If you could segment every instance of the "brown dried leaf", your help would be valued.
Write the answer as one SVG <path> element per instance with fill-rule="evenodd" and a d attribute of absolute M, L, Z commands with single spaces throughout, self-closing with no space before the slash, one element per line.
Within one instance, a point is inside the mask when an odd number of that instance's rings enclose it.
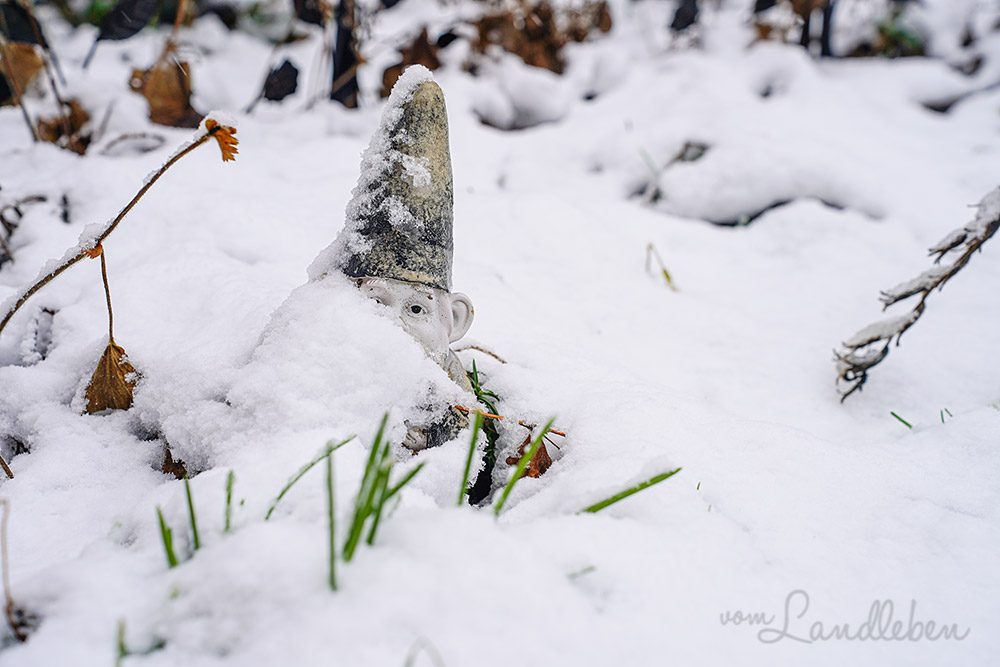
<path fill-rule="evenodd" d="M 133 392 L 137 373 L 128 360 L 124 349 L 110 340 L 104 353 L 100 359 L 85 393 L 87 400 L 86 410 L 90 415 L 109 409 L 129 409 L 133 401 Z"/>
<path fill-rule="evenodd" d="M 84 251 L 89 258 L 94 259 L 99 258 L 103 252 L 103 246 L 99 243 L 91 249 Z"/>
<path fill-rule="evenodd" d="M 8 64 L 14 80 L 16 90 L 23 94 L 42 70 L 44 62 L 33 44 L 8 42 L 0 47 L 0 59 L 6 60 L 0 68 L 0 77 L 8 79 L 7 71 Z M 7 99 L 0 99 L 0 105 L 9 103 L 13 103 L 13 95 Z"/>
<path fill-rule="evenodd" d="M 526 468 L 524 474 L 527 477 L 538 478 L 548 470 L 552 463 L 552 459 L 548 453 L 544 442 L 542 442 L 539 447 L 534 456 Z M 530 433 L 519 447 L 516 455 L 509 456 L 506 460 L 507 465 L 516 465 L 532 442 L 532 437 Z"/>
<path fill-rule="evenodd" d="M 207 129 L 211 132 L 214 130 L 213 136 L 218 143 L 222 156 L 222 161 L 235 161 L 238 150 L 238 140 L 235 136 L 237 129 L 234 127 L 221 125 L 213 118 L 208 118 L 205 124 Z"/>
<path fill-rule="evenodd" d="M 439 68 L 441 63 L 437 55 L 437 47 L 430 42 L 426 26 L 424 26 L 419 34 L 411 44 L 401 49 L 402 60 L 398 63 L 390 66 L 384 70 L 381 95 L 383 98 L 388 97 L 392 88 L 403 71 L 410 65 L 419 64 L 424 66 L 433 71 Z"/>
<path fill-rule="evenodd" d="M 203 117 L 191 105 L 191 97 L 192 91 L 189 64 L 179 60 L 169 49 L 152 67 L 146 70 L 133 70 L 130 80 L 130 88 L 145 97 L 149 105 L 149 117 L 152 122 L 166 126 L 196 128 Z"/>
<path fill-rule="evenodd" d="M 183 479 L 189 475 L 184 462 L 180 460 L 174 460 L 169 445 L 164 448 L 164 458 L 161 464 L 161 472 L 172 475 L 177 479 Z"/>
<path fill-rule="evenodd" d="M 83 107 L 77 99 L 70 99 L 66 103 L 61 114 L 54 116 L 40 118 L 37 123 L 37 134 L 40 140 L 56 144 L 81 155 L 85 153 L 91 141 L 91 133 L 85 130 L 86 126 L 90 119 L 90 115 Z"/>

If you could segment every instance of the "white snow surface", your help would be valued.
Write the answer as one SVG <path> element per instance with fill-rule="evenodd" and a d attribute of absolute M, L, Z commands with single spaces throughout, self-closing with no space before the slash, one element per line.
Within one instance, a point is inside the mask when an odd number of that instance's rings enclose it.
<path fill-rule="evenodd" d="M 459 354 L 467 368 L 475 360 L 502 413 L 539 424 L 551 416 L 568 435 L 544 477 L 520 481 L 498 520 L 488 508 L 454 507 L 468 436 L 413 457 L 397 450 L 399 473 L 426 462 L 370 546 L 339 567 L 340 591 L 327 588 L 327 533 L 322 469 L 308 472 L 265 523 L 263 513 L 287 479 L 333 438 L 359 437 L 335 453 L 337 517 L 343 530 L 378 420 L 389 411 L 389 437 L 398 444 L 423 403 L 469 401 L 381 309 L 334 275 L 309 280 L 305 268 L 341 231 L 362 154 L 388 105 L 373 98 L 382 69 L 362 69 L 363 108 L 305 107 L 317 60 L 315 38 L 273 55 L 270 45 L 203 18 L 186 32 L 198 108 L 230 109 L 239 125 L 239 157 L 223 165 L 215 146 L 203 146 L 172 167 L 105 242 L 117 338 L 141 376 L 131 411 L 84 415 L 84 388 L 108 339 L 99 263 L 83 261 L 37 294 L 0 335 L 0 440 L 9 458 L 14 437 L 31 449 L 9 459 L 15 479 L 0 479 L 0 496 L 11 502 L 7 541 L 12 596 L 42 620 L 25 644 L 2 631 L 1 667 L 115 665 L 117 627 L 124 622 L 127 667 L 345 665 L 990 665 L 1000 653 L 1000 481 L 1000 358 L 996 354 L 1000 242 L 990 241 L 951 282 L 859 393 L 840 404 L 832 350 L 879 311 L 878 289 L 926 267 L 928 247 L 964 221 L 1000 175 L 1000 89 L 972 96 L 943 116 L 919 104 L 981 87 L 999 72 L 1000 34 L 983 29 L 974 48 L 988 57 L 980 73 L 966 78 L 940 59 L 816 61 L 796 46 L 751 43 L 746 2 L 705 10 L 702 51 L 662 49 L 672 2 L 614 2 L 614 31 L 597 41 L 567 46 L 568 72 L 551 82 L 505 58 L 475 79 L 446 50 L 435 76 L 448 100 L 455 181 L 455 286 L 476 304 L 476 321 L 466 341 L 495 350 L 507 364 L 471 350 Z M 17 109 L 0 108 L 0 201 L 41 194 L 9 241 L 16 259 L 0 268 L 0 303 L 14 297 L 93 223 L 110 219 L 190 132 L 149 125 L 143 100 L 126 89 L 130 70 L 157 57 L 165 32 L 149 29 L 133 40 L 103 43 L 86 74 L 78 68 L 97 30 L 50 28 L 74 95 L 99 113 L 115 100 L 105 141 L 129 131 L 161 134 L 167 143 L 148 154 L 80 157 L 46 144 L 32 145 Z M 965 640 L 759 642 L 759 626 L 722 624 L 726 611 L 765 612 L 780 629 L 790 591 L 808 591 L 809 611 L 789 619 L 789 631 L 806 638 L 812 623 L 861 625 L 875 600 L 892 600 L 904 626 L 916 600 L 915 618 L 970 630 Z M 287 56 L 303 69 L 299 93 L 244 115 L 272 58 Z M 961 2 L 929 0 L 922 21 L 938 26 L 931 53 L 958 58 Z M 192 554 L 183 483 L 158 471 L 164 444 L 189 465 L 203 548 Z M 672 165 L 659 176 L 663 199 L 645 207 L 637 195 L 651 175 L 642 153 L 665 165 L 688 140 L 711 146 L 702 159 Z M 677 466 L 682 472 L 593 516 L 577 511 L 636 482 Z M 441 16 L 442 4 L 405 0 L 376 23 L 373 43 L 404 17 Z M 173 528 L 181 565 L 167 569 L 156 519 L 157 506 Z M 498 117 L 547 122 L 506 133 L 481 123 L 486 103 Z M 41 361 L 34 340 L 42 308 L 54 309 L 51 347 Z M 643 269 L 649 243 L 655 245 L 680 291 Z M 233 531 L 223 533 L 225 479 L 235 472 Z M 737 218 L 788 199 L 747 226 L 719 227 L 705 221 Z M 514 448 L 526 431 L 510 426 L 504 444 Z M 60 220 L 61 195 L 69 197 L 70 222 Z"/>

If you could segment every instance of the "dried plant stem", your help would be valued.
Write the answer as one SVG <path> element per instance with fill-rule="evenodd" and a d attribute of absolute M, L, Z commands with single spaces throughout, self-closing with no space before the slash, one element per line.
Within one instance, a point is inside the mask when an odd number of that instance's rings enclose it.
<path fill-rule="evenodd" d="M 30 1 L 25 1 L 18 4 L 29 14 L 32 30 L 37 42 L 42 48 L 47 57 L 49 58 L 62 84 L 66 86 L 66 80 L 60 64 L 55 52 L 51 47 L 47 39 L 44 38 L 40 24 L 34 14 L 34 10 Z M 56 91 L 57 99 L 59 93 Z M 54 84 L 52 89 L 55 91 Z"/>
<path fill-rule="evenodd" d="M 934 291 L 939 291 L 968 264 L 972 256 L 981 250 L 983 246 L 1000 228 L 1000 216 L 997 211 L 1000 194 L 1000 187 L 986 196 L 978 205 L 976 218 L 971 225 L 954 231 L 928 252 L 937 256 L 935 264 L 939 263 L 948 253 L 961 250 L 955 261 L 939 270 L 933 269 L 912 280 L 882 292 L 883 310 L 905 299 L 919 295 L 918 301 L 907 314 L 891 322 L 891 327 L 866 335 L 866 329 L 854 335 L 856 339 L 842 343 L 844 350 L 834 352 L 838 366 L 838 382 L 849 383 L 849 388 L 841 393 L 841 403 L 856 392 L 861 391 L 866 383 L 870 370 L 886 358 L 894 342 L 898 347 L 902 337 L 921 317 L 925 312 L 927 300 Z"/>
<path fill-rule="evenodd" d="M 2 468 L 4 472 L 9 479 L 14 479 L 14 474 L 6 460 L 0 454 L 0 468 Z"/>
<path fill-rule="evenodd" d="M 22 642 L 26 640 L 27 636 L 23 631 L 15 616 L 16 606 L 11 593 L 9 570 L 9 559 L 7 533 L 8 521 L 10 509 L 10 501 L 5 498 L 0 498 L 0 507 L 2 507 L 2 518 L 0 518 L 0 558 L 2 558 L 2 578 L 5 600 L 5 614 L 12 631 L 18 640 Z"/>
<path fill-rule="evenodd" d="M 474 350 L 485 354 L 493 358 L 502 364 L 506 364 L 508 362 L 493 351 L 481 346 L 473 344 L 469 344 L 455 349 L 455 352 L 459 352 L 469 350 Z"/>
<path fill-rule="evenodd" d="M 466 414 L 476 413 L 487 419 L 497 420 L 516 421 L 517 424 L 529 429 L 534 429 L 537 425 L 526 422 L 522 420 L 514 420 L 511 418 L 491 413 L 478 410 L 474 410 L 462 405 L 456 405 L 452 408 Z M 550 428 L 546 432 L 566 438 L 566 432 Z"/>
<path fill-rule="evenodd" d="M 107 270 L 105 252 L 103 246 L 100 246 L 100 258 L 102 279 L 106 298 L 106 302 L 108 313 L 109 341 L 114 345 L 113 326 L 113 313 Z"/>
<path fill-rule="evenodd" d="M 175 42 L 180 28 L 186 17 L 188 5 L 188 0 L 178 0 L 176 11 L 174 24 L 168 41 Z"/>
<path fill-rule="evenodd" d="M 89 256 L 91 249 L 101 244 L 117 227 L 120 223 L 146 193 L 174 164 L 207 141 L 215 134 L 225 127 L 221 125 L 215 125 L 193 139 L 174 155 L 146 180 L 144 184 L 132 199 L 97 237 L 89 247 L 82 248 L 74 255 L 46 274 L 21 295 L 0 322 L 0 334 L 13 316 L 35 293 L 76 263 Z"/>
<path fill-rule="evenodd" d="M 671 275 L 666 267 L 664 262 L 660 254 L 652 242 L 647 243 L 645 268 L 647 272 L 651 274 L 651 260 L 655 259 L 660 268 L 663 277 L 668 287 L 675 292 L 678 290 L 674 283 Z"/>
<path fill-rule="evenodd" d="M 10 87 L 15 104 L 20 110 L 34 142 L 37 143 L 39 139 L 36 132 L 34 124 L 23 102 L 22 92 L 18 83 L 13 74 L 8 53 L 8 40 L 0 35 L 0 58 L 3 62 L 6 77 L 10 83 Z M 5 33 L 7 30 L 6 21 L 0 12 L 0 20 Z"/>

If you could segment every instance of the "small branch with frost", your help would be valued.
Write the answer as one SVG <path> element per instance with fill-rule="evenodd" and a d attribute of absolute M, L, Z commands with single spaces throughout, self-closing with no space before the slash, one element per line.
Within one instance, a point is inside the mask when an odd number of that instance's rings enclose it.
<path fill-rule="evenodd" d="M 47 270 L 35 283 L 25 290 L 7 307 L 0 324 L 0 334 L 15 314 L 27 300 L 54 279 L 78 262 L 93 255 L 93 250 L 101 245 L 152 186 L 178 161 L 212 138 L 218 142 L 224 162 L 234 160 L 237 150 L 236 128 L 230 125 L 225 125 L 211 117 L 207 117 L 195 137 L 177 151 L 156 171 L 148 177 L 142 187 L 127 205 L 97 235 L 90 238 L 82 238 L 78 246 L 69 250 L 54 268 Z"/>
<path fill-rule="evenodd" d="M 985 196 L 978 205 L 975 218 L 965 226 L 952 232 L 928 250 L 935 259 L 935 266 L 915 277 L 882 292 L 880 297 L 885 309 L 910 297 L 919 296 L 919 300 L 907 314 L 875 322 L 862 329 L 842 344 L 843 349 L 835 352 L 838 374 L 837 383 L 847 385 L 842 392 L 841 401 L 862 388 L 867 381 L 869 371 L 885 359 L 894 339 L 897 346 L 903 334 L 919 320 L 926 308 L 926 303 L 932 291 L 942 289 L 947 282 L 966 266 L 971 258 L 1000 228 L 1000 187 Z M 954 256 L 951 262 L 941 264 L 944 258 Z"/>

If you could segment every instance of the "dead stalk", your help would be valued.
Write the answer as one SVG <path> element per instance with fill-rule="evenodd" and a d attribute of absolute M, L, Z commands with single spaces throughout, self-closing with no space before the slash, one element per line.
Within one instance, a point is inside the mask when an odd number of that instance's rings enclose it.
<path fill-rule="evenodd" d="M 11 593 L 9 570 L 9 558 L 7 540 L 7 528 L 10 509 L 10 501 L 5 498 L 0 498 L 0 507 L 2 507 L 2 518 L 0 518 L 0 558 L 2 558 L 2 577 L 5 600 L 5 614 L 12 631 L 17 639 L 22 642 L 26 640 L 27 636 L 15 619 L 16 606 Z"/>
<path fill-rule="evenodd" d="M 529 429 L 533 429 L 538 425 L 519 420 L 515 420 L 511 418 L 479 410 L 474 410 L 462 405 L 454 405 L 453 408 L 467 415 L 472 413 L 476 413 L 487 419 L 513 421 L 519 425 Z M 565 432 L 550 428 L 546 432 L 563 437 L 567 437 Z"/>
<path fill-rule="evenodd" d="M 7 48 L 9 43 L 6 38 L 0 35 L 0 57 L 4 64 L 5 74 L 10 84 L 11 91 L 15 105 L 19 107 L 25 122 L 35 144 L 39 141 L 33 122 L 23 102 L 22 92 L 14 76 L 11 67 Z M 7 28 L 5 19 L 0 12 L 0 20 L 3 24 L 2 27 L 5 33 Z"/>
<path fill-rule="evenodd" d="M 0 321 L 0 334 L 17 311 L 38 291 L 73 265 L 90 255 L 92 249 L 102 244 L 105 239 L 116 229 L 119 224 L 148 191 L 171 166 L 204 143 L 225 127 L 217 124 L 193 139 L 189 143 L 176 153 L 150 177 L 131 200 L 96 238 L 88 247 L 81 248 L 78 252 L 41 278 L 20 296 Z"/>
<path fill-rule="evenodd" d="M 100 250 L 101 273 L 106 299 L 108 314 L 109 338 L 109 342 L 114 345 L 113 328 L 113 314 L 109 284 L 108 279 L 105 252 L 103 246 L 99 246 Z"/>
<path fill-rule="evenodd" d="M 454 349 L 458 352 L 469 350 L 474 350 L 490 356 L 502 364 L 506 364 L 508 362 L 497 354 L 486 348 L 478 345 L 470 344 Z"/>

